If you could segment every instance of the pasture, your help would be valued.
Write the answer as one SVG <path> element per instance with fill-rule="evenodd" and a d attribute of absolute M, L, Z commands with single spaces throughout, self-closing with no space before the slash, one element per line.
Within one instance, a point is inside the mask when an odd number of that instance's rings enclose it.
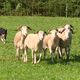
<path fill-rule="evenodd" d="M 35 17 L 37 16 L 32 17 L 28 16 L 30 17 L 24 16 L 22 17 L 18 16 L 12 17 L 14 16 L 0 16 L 0 26 L 4 28 L 7 28 L 8 32 L 8 35 L 6 40 L 6 44 L 4 44 L 0 42 L 0 80 L 80 80 L 80 18 L 72 18 L 56 17 Z M 48 51 L 47 52 L 47 59 L 45 60 L 43 59 L 43 55 L 40 63 L 35 65 L 31 63 L 32 59 L 31 61 L 31 53 L 29 50 L 28 55 L 28 63 L 24 63 L 20 60 L 16 60 L 15 56 L 16 50 L 15 52 L 15 48 L 13 44 L 13 39 L 16 32 L 16 28 L 20 25 L 27 25 L 31 27 L 33 29 L 34 29 L 32 32 L 37 32 L 35 31 L 42 30 L 48 31 L 50 29 L 55 29 L 59 26 L 66 24 L 67 23 L 68 23 L 74 26 L 74 30 L 75 34 L 73 34 L 73 38 L 72 42 L 70 58 L 70 63 L 68 64 L 66 64 L 65 59 L 63 60 L 59 60 L 55 59 L 55 63 L 53 64 L 50 63 L 50 55 Z M 31 33 L 31 32 L 30 30 L 29 33 Z"/>

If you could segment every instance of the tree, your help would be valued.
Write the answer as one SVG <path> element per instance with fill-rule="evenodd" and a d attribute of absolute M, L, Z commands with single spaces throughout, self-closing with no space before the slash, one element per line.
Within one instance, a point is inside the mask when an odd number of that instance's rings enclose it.
<path fill-rule="evenodd" d="M 49 16 L 65 16 L 68 17 L 66 16 L 71 17 L 75 17 L 75 16 L 79 17 L 80 15 L 80 0 L 0 0 L 0 15 L 19 15 L 23 16 L 24 15 L 34 15 Z"/>
<path fill-rule="evenodd" d="M 11 5 L 9 1 L 7 0 L 3 3 L 4 5 L 3 9 L 4 11 L 4 15 L 10 15 L 11 13 L 10 14 L 11 10 Z"/>

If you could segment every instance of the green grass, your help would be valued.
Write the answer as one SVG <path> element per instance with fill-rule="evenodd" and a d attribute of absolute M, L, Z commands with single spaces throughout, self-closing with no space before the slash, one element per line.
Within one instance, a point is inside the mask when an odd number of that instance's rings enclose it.
<path fill-rule="evenodd" d="M 15 17 L 11 16 L 13 17 L 5 16 L 0 16 L 0 26 L 1 26 L 8 29 L 8 34 L 5 46 L 4 44 L 0 42 L 0 80 L 80 80 L 80 19 L 78 18 L 72 18 L 56 17 L 35 17 L 37 16 L 31 17 L 22 16 L 24 17 L 17 16 Z M 31 32 L 34 32 L 39 30 L 43 30 L 48 31 L 50 29 L 56 29 L 57 27 L 62 26 L 67 23 L 72 24 L 74 26 L 74 30 L 75 34 L 73 34 L 73 39 L 71 49 L 70 60 L 70 64 L 66 64 L 64 59 L 63 61 L 60 60 L 55 60 L 57 61 L 53 64 L 50 63 L 50 55 L 48 51 L 47 54 L 47 60 L 43 60 L 43 56 L 42 59 L 40 63 L 35 65 L 31 63 L 31 52 L 28 53 L 28 57 L 29 59 L 28 63 L 24 63 L 21 61 L 17 61 L 15 57 L 15 48 L 13 44 L 13 39 L 16 32 L 15 29 L 20 25 L 29 25 L 32 29 L 36 30 Z"/>

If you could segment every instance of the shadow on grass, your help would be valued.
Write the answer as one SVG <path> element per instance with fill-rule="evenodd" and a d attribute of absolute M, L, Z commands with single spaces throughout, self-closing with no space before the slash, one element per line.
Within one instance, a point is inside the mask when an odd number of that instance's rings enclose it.
<path fill-rule="evenodd" d="M 0 61 L 16 61 L 15 57 L 13 56 L 6 56 L 8 57 L 4 56 L 0 56 Z"/>
<path fill-rule="evenodd" d="M 13 43 L 13 41 L 6 41 L 6 43 Z"/>
<path fill-rule="evenodd" d="M 66 58 L 64 59 L 58 59 L 54 58 L 54 63 L 51 62 L 51 58 L 48 58 L 44 60 L 44 59 L 41 60 L 47 62 L 47 64 L 54 65 L 58 63 L 65 65 L 70 64 L 72 61 L 72 63 L 79 62 L 80 62 L 80 55 L 75 55 L 71 54 L 70 57 L 69 61 L 67 62 Z"/>
<path fill-rule="evenodd" d="M 53 64 L 51 61 L 51 58 L 43 60 L 47 62 L 47 64 L 52 65 L 54 65 L 58 63 L 63 64 L 67 64 L 66 59 L 57 59 L 59 60 L 55 59 L 54 60 Z"/>
<path fill-rule="evenodd" d="M 80 55 L 70 55 L 73 57 L 69 60 L 72 62 L 80 62 Z"/>

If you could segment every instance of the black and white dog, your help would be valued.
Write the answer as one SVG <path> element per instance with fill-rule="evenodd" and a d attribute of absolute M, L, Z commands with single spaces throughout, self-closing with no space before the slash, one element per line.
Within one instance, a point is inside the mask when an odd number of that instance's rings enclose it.
<path fill-rule="evenodd" d="M 7 36 L 7 29 L 1 28 L 0 29 L 0 39 L 5 45 L 5 41 Z"/>

